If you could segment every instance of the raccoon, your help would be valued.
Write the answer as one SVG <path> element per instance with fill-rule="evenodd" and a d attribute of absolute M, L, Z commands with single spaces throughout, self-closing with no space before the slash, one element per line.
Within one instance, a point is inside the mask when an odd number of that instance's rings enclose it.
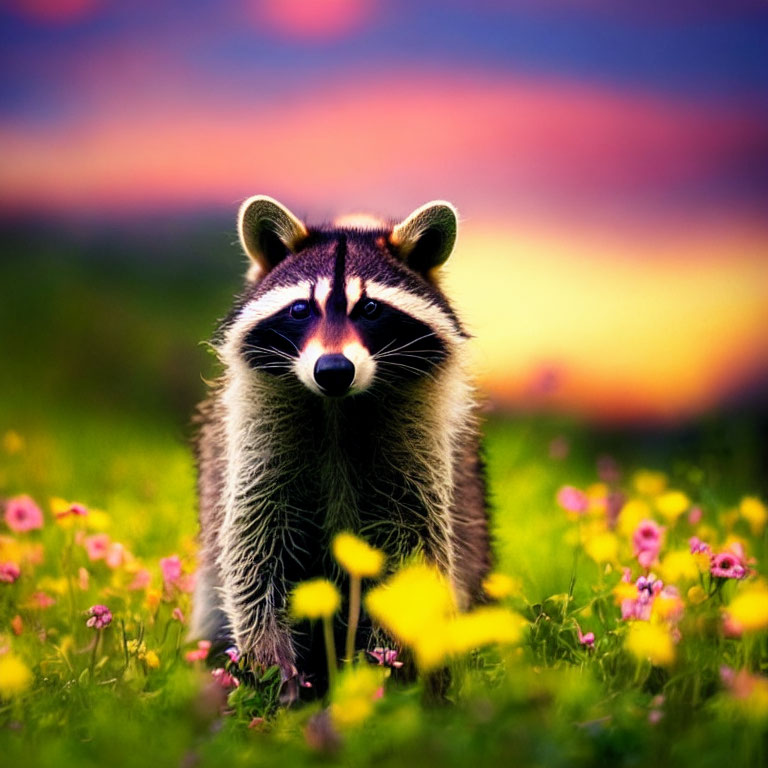
<path fill-rule="evenodd" d="M 272 197 L 256 196 L 244 201 L 237 218 L 240 242 L 250 260 L 245 289 L 215 335 L 213 344 L 224 370 L 200 409 L 196 444 L 200 514 L 200 562 L 192 622 L 194 637 L 233 642 L 253 665 L 279 665 L 285 682 L 300 674 L 323 674 L 310 638 L 296 634 L 285 613 L 292 585 L 315 576 L 335 576 L 329 542 L 338 531 L 353 531 L 387 554 L 390 568 L 409 556 L 418 554 L 447 574 L 462 610 L 482 599 L 481 583 L 491 563 L 484 470 L 481 457 L 477 405 L 465 360 L 466 331 L 437 283 L 437 271 L 453 251 L 457 228 L 457 212 L 445 201 L 428 202 L 399 224 L 339 220 L 333 226 L 310 228 Z M 365 622 L 361 622 L 358 649 L 367 643 Z"/>

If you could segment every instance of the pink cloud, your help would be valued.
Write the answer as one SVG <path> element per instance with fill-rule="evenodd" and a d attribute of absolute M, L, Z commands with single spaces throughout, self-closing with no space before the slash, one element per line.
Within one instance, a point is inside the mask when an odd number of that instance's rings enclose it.
<path fill-rule="evenodd" d="M 390 211 L 394 202 L 428 195 L 497 202 L 525 197 L 563 199 L 653 196 L 666 190 L 711 183 L 749 152 L 764 147 L 768 116 L 564 82 L 545 82 L 514 78 L 473 78 L 457 72 L 418 75 L 402 71 L 378 78 L 362 74 L 311 92 L 285 91 L 261 101 L 219 92 L 200 99 L 163 83 L 155 94 L 130 86 L 113 92 L 115 101 L 104 104 L 93 95 L 91 106 L 65 124 L 37 126 L 8 122 L 0 127 L 5 156 L 0 202 L 4 208 L 37 206 L 66 210 L 171 204 L 229 203 L 258 190 L 279 194 L 329 214 L 343 207 L 377 206 Z"/>
<path fill-rule="evenodd" d="M 282 37 L 306 41 L 313 40 L 333 40 L 359 30 L 373 18 L 375 7 L 375 0 L 294 0 L 246 0 L 246 12 L 249 19 L 259 30 L 266 25 L 270 30 Z"/>
<path fill-rule="evenodd" d="M 98 9 L 101 4 L 100 0 L 11 0 L 8 4 L 10 8 L 20 15 L 37 22 L 53 24 L 63 24 L 78 21 L 91 15 Z"/>

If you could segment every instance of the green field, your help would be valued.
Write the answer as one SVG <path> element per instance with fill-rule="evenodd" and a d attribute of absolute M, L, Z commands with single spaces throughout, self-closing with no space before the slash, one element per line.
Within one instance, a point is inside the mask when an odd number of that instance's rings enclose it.
<path fill-rule="evenodd" d="M 760 502 L 742 502 L 766 492 L 759 464 L 760 434 L 748 417 L 710 420 L 695 427 L 666 431 L 599 431 L 572 420 L 491 415 L 485 427 L 498 570 L 515 581 L 502 604 L 525 619 L 521 639 L 455 657 L 447 702 L 428 702 L 421 683 L 406 685 L 387 680 L 368 717 L 344 727 L 322 716 L 324 701 L 283 709 L 276 706 L 274 681 L 229 693 L 214 682 L 204 662 L 188 662 L 184 623 L 190 602 L 185 590 L 163 586 L 159 559 L 178 555 L 185 574 L 194 570 L 195 498 L 187 416 L 213 369 L 210 355 L 199 344 L 225 309 L 236 278 L 229 265 L 204 270 L 205 260 L 155 262 L 73 260 L 37 246 L 29 254 L 4 260 L 0 277 L 15 288 L 0 307 L 4 368 L 0 388 L 0 499 L 29 494 L 45 514 L 42 529 L 16 533 L 0 521 L 0 561 L 19 559 L 22 575 L 13 583 L 0 583 L 0 660 L 14 657 L 16 682 L 0 676 L 0 752 L 3 766 L 264 765 L 634 765 L 758 766 L 768 759 L 768 646 L 765 581 L 768 549 Z M 603 505 L 607 493 L 620 490 L 666 529 L 657 569 L 666 586 L 676 585 L 679 603 L 660 601 L 651 620 L 624 621 L 614 595 L 625 565 L 632 568 L 633 582 L 642 572 L 632 548 L 631 507 L 624 506 L 610 525 Z M 711 577 L 706 563 L 694 574 L 666 559 L 670 553 L 685 553 L 694 534 L 722 553 L 741 540 L 749 572 L 744 579 Z M 103 533 L 126 550 L 114 566 L 90 558 L 84 539 Z M 555 500 L 564 484 L 589 492 L 590 510 L 569 514 Z M 64 525 L 54 519 L 51 498 L 85 504 L 90 514 Z M 109 606 L 114 620 L 100 633 L 86 626 L 86 610 L 95 603 Z M 609 489 L 598 484 L 597 460 L 609 453 L 622 472 Z M 628 640 L 634 625 L 655 630 L 639 649 Z M 735 633 L 724 621 L 729 607 L 746 622 Z M 142 568 L 150 574 L 149 586 L 129 588 Z M 562 459 L 549 454 L 554 439 L 570 449 Z M 579 641 L 578 628 L 595 634 L 594 649 Z M 667 488 L 658 476 L 636 475 L 638 468 L 662 471 Z M 342 691 L 335 694 L 338 706 L 353 706 Z M 703 510 L 700 522 L 688 515 L 696 506 Z M 56 602 L 45 608 L 39 592 Z"/>

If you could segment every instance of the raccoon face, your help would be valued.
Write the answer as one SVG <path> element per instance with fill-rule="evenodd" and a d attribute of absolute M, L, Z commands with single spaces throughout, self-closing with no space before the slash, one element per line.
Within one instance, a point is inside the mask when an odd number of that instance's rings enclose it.
<path fill-rule="evenodd" d="M 239 228 L 241 241 L 252 263 L 249 273 L 250 288 L 225 329 L 224 358 L 227 365 L 288 381 L 298 381 L 315 394 L 335 398 L 365 392 L 375 386 L 397 387 L 408 381 L 429 376 L 466 334 L 433 280 L 433 271 L 448 258 L 456 237 L 456 213 L 448 203 L 429 203 L 393 228 L 380 223 L 366 229 L 339 222 L 335 228 L 310 230 L 278 202 L 260 195 L 245 202 L 240 210 Z"/>

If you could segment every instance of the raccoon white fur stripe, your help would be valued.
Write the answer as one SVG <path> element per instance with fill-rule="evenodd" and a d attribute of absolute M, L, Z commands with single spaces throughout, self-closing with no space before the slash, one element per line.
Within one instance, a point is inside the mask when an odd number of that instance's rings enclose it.
<path fill-rule="evenodd" d="M 354 530 L 387 553 L 390 567 L 419 551 L 448 575 L 463 608 L 481 599 L 481 582 L 490 565 L 485 489 L 475 402 L 464 359 L 466 334 L 435 279 L 435 271 L 450 255 L 456 235 L 456 212 L 446 203 L 426 204 L 400 224 L 375 228 L 309 227 L 271 198 L 256 196 L 242 205 L 239 222 L 241 242 L 252 262 L 251 279 L 214 339 L 224 372 L 200 410 L 197 446 L 201 529 L 201 564 L 193 615 L 193 631 L 200 637 L 233 641 L 254 665 L 280 664 L 286 681 L 299 673 L 322 675 L 322 650 L 287 624 L 286 596 L 297 581 L 336 573 L 329 553 L 332 536 L 342 530 Z M 363 620 L 357 647 L 364 647 L 372 628 Z"/>

